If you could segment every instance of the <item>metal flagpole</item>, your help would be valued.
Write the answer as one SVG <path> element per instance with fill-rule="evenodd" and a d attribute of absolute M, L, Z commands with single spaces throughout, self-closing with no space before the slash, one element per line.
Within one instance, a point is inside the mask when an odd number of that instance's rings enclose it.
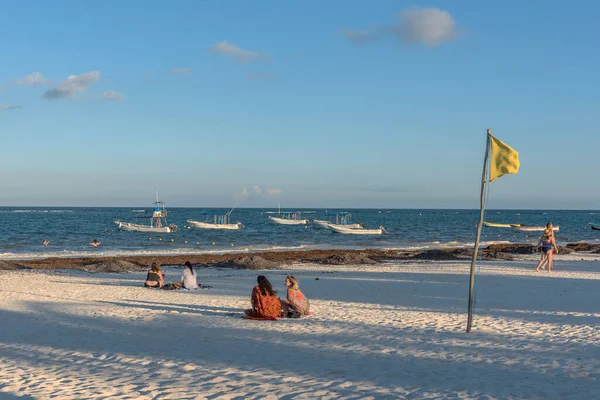
<path fill-rule="evenodd" d="M 487 129 L 487 137 L 482 178 L 480 204 L 480 213 L 473 255 L 470 270 L 469 294 L 468 305 L 468 318 L 466 332 L 468 333 L 471 331 L 473 315 L 474 289 L 475 279 L 475 267 L 477 259 L 481 235 L 481 231 L 484 217 L 485 187 L 487 183 L 487 174 L 489 150 L 490 147 L 491 129 Z"/>

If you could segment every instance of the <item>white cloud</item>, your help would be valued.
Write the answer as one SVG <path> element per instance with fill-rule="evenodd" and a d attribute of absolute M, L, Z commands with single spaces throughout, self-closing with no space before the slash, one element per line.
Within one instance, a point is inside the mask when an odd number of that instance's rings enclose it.
<path fill-rule="evenodd" d="M 103 98 L 103 99 L 116 101 L 120 101 L 124 100 L 125 96 L 121 93 L 113 90 L 114 91 L 104 92 L 101 97 Z"/>
<path fill-rule="evenodd" d="M 398 39 L 407 44 L 424 44 L 430 46 L 434 46 L 439 44 L 444 41 L 450 40 L 456 37 L 458 33 L 455 21 L 448 11 L 443 11 L 437 8 L 416 8 L 412 9 L 407 9 L 400 12 L 400 24 L 389 26 L 388 28 Z"/>
<path fill-rule="evenodd" d="M 261 53 L 254 51 L 243 50 L 239 47 L 229 43 L 225 40 L 214 45 L 210 48 L 208 50 L 209 53 L 214 53 L 221 54 L 234 59 L 240 62 L 251 62 L 256 61 L 262 59 L 269 59 L 270 55 Z"/>
<path fill-rule="evenodd" d="M 4 104 L 0 104 L 0 110 L 8 110 L 19 109 L 24 108 L 20 105 L 16 105 Z"/>
<path fill-rule="evenodd" d="M 99 80 L 100 76 L 100 71 L 91 71 L 77 76 L 73 75 L 70 76 L 62 82 L 55 88 L 47 91 L 43 94 L 42 98 L 49 100 L 49 101 L 58 99 L 75 97 L 78 93 L 86 91 L 90 86 Z"/>
<path fill-rule="evenodd" d="M 356 30 L 345 28 L 342 33 L 343 37 L 351 42 L 355 44 L 363 44 L 376 39 L 377 37 L 376 33 L 370 32 L 363 30 L 358 29 Z"/>
<path fill-rule="evenodd" d="M 22 78 L 16 79 L 14 81 L 15 84 L 22 86 L 31 86 L 35 87 L 38 86 L 43 85 L 49 82 L 49 80 L 43 77 L 43 75 L 39 72 L 34 72 Z"/>
<path fill-rule="evenodd" d="M 240 196 L 235 196 L 244 200 L 250 200 L 260 198 L 266 198 L 278 196 L 282 194 L 284 190 L 277 188 L 263 188 L 256 185 L 249 188 L 245 187 L 241 189 Z"/>
<path fill-rule="evenodd" d="M 191 73 L 192 69 L 191 67 L 188 67 L 184 68 L 170 68 L 169 72 L 172 74 L 179 74 L 186 75 L 190 73 Z"/>

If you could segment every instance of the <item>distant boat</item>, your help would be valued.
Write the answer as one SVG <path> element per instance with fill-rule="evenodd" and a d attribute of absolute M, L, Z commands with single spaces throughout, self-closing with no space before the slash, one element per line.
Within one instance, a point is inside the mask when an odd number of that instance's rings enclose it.
<path fill-rule="evenodd" d="M 510 224 L 500 223 L 488 222 L 484 222 L 484 225 L 488 227 L 508 228 L 510 228 L 519 224 Z"/>
<path fill-rule="evenodd" d="M 591 225 L 592 230 L 600 230 L 600 223 L 594 223 L 590 222 L 589 224 Z"/>
<path fill-rule="evenodd" d="M 327 228 L 328 228 L 329 221 L 324 220 L 320 220 L 314 219 L 313 222 L 316 225 L 320 227 Z"/>
<path fill-rule="evenodd" d="M 329 221 L 323 220 L 314 219 L 313 222 L 316 225 L 325 228 L 329 228 L 329 225 L 336 225 L 348 228 L 360 229 L 364 228 L 364 225 L 360 223 L 351 223 L 351 214 L 347 212 L 342 212 L 340 213 L 336 213 L 335 217 L 332 217 Z"/>
<path fill-rule="evenodd" d="M 154 204 L 154 208 L 152 216 L 142 216 L 138 218 L 150 218 L 150 225 L 140 224 L 115 220 L 114 223 L 118 225 L 118 229 L 126 231 L 153 232 L 162 233 L 170 233 L 178 231 L 180 229 L 174 224 L 168 224 L 166 219 L 167 215 L 167 211 L 164 206 L 164 202 L 158 201 L 158 193 L 157 196 L 157 200 Z"/>
<path fill-rule="evenodd" d="M 352 223 L 351 218 L 352 220 L 352 214 L 348 212 L 340 212 L 335 215 L 335 217 L 328 225 L 329 229 L 333 226 L 350 229 L 365 229 L 364 225 L 360 223 Z"/>
<path fill-rule="evenodd" d="M 303 219 L 300 211 L 293 212 L 280 212 L 278 217 L 270 216 L 268 217 L 272 222 L 283 225 L 305 225 L 309 223 L 308 219 Z"/>
<path fill-rule="evenodd" d="M 268 218 L 273 222 L 282 225 L 306 225 L 309 223 L 308 219 L 303 219 L 301 211 L 289 212 L 281 212 L 280 208 L 280 204 L 278 202 L 278 217 L 269 216 Z"/>
<path fill-rule="evenodd" d="M 344 234 L 363 235 L 381 235 L 385 230 L 382 225 L 379 229 L 351 228 L 345 227 L 341 225 L 329 224 L 328 227 L 332 230 L 336 232 Z"/>
<path fill-rule="evenodd" d="M 519 226 L 514 226 L 513 228 L 517 230 L 527 232 L 543 231 L 547 228 L 544 226 L 531 226 L 521 225 Z M 552 230 L 556 232 L 559 231 L 559 226 L 553 226 Z"/>
<path fill-rule="evenodd" d="M 212 212 L 205 212 L 200 215 L 205 215 L 205 220 L 204 222 L 192 220 L 186 220 L 190 225 L 196 228 L 205 229 L 214 229 L 235 230 L 240 230 L 243 226 L 242 222 L 231 223 L 230 219 L 231 211 L 226 212 L 220 211 L 214 211 Z"/>

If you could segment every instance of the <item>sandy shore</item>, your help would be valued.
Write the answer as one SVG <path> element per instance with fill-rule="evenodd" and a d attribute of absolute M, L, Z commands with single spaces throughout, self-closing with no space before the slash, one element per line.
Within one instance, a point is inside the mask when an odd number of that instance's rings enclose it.
<path fill-rule="evenodd" d="M 213 288 L 194 291 L 164 291 L 141 288 L 144 272 L 117 274 L 90 274 L 76 270 L 2 272 L 0 295 L 2 328 L 0 332 L 0 398 L 50 399 L 290 399 L 294 398 L 405 399 L 441 398 L 464 399 L 600 399 L 600 265 L 598 261 L 559 260 L 553 274 L 533 272 L 535 261 L 484 262 L 478 274 L 474 332 L 465 334 L 468 281 L 468 262 L 396 262 L 365 266 L 353 265 L 285 264 L 281 269 L 263 271 L 282 292 L 284 275 L 292 273 L 299 278 L 303 290 L 311 299 L 314 315 L 304 319 L 263 322 L 240 319 L 241 311 L 249 305 L 249 295 L 258 271 L 204 268 L 199 270 L 200 282 Z M 167 268 L 167 280 L 178 278 L 180 270 Z"/>

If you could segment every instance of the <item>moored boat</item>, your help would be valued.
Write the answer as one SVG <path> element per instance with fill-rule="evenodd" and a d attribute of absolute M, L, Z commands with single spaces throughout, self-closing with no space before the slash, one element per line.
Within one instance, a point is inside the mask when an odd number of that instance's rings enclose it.
<path fill-rule="evenodd" d="M 300 210 L 295 212 L 280 212 L 278 217 L 270 216 L 268 217 L 270 221 L 282 225 L 304 225 L 308 224 L 308 219 L 303 219 Z"/>
<path fill-rule="evenodd" d="M 174 224 L 168 224 L 167 219 L 167 211 L 165 208 L 164 203 L 158 200 L 158 193 L 157 196 L 157 200 L 154 204 L 154 209 L 151 217 L 139 217 L 142 218 L 150 218 L 150 225 L 147 225 L 116 220 L 114 222 L 118 227 L 118 229 L 125 231 L 151 232 L 164 233 L 170 233 L 178 231 L 180 229 Z"/>
<path fill-rule="evenodd" d="M 509 228 L 514 227 L 512 226 L 516 226 L 519 224 L 510 224 L 500 223 L 488 222 L 486 221 L 482 223 L 487 227 Z"/>
<path fill-rule="evenodd" d="M 513 228 L 520 231 L 529 232 L 543 231 L 547 228 L 544 226 L 532 226 L 520 225 L 518 226 L 514 226 Z M 559 231 L 559 226 L 553 226 L 552 230 L 556 232 Z"/>
<path fill-rule="evenodd" d="M 231 223 L 230 217 L 231 215 L 231 211 L 227 212 L 217 211 L 212 212 L 205 212 L 201 214 L 205 216 L 205 221 L 187 220 L 190 225 L 196 228 L 203 229 L 213 229 L 234 230 L 240 230 L 243 226 L 242 222 Z"/>
<path fill-rule="evenodd" d="M 364 235 L 381 235 L 386 229 L 382 226 L 376 229 L 356 228 L 352 228 L 344 227 L 343 225 L 329 224 L 328 227 L 332 230 L 336 232 L 345 234 Z"/>
<path fill-rule="evenodd" d="M 589 224 L 591 225 L 592 230 L 600 230 L 600 223 L 594 223 L 590 222 Z"/>

